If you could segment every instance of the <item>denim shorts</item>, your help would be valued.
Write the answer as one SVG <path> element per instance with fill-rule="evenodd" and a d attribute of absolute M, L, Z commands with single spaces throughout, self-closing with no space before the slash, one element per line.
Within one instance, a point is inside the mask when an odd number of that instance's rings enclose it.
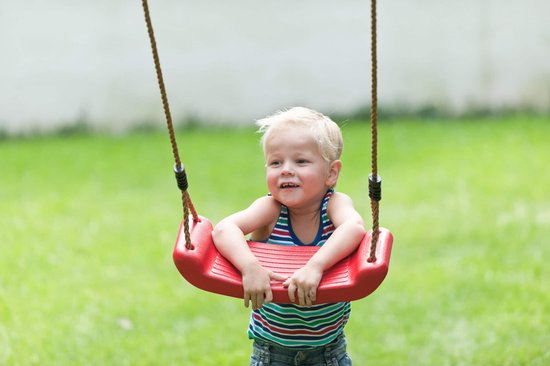
<path fill-rule="evenodd" d="M 253 351 L 250 362 L 250 366 L 297 366 L 301 365 L 308 366 L 351 366 L 352 362 L 346 351 L 346 337 L 342 334 L 326 346 L 299 349 L 283 347 L 260 341 L 255 340 L 253 346 Z"/>

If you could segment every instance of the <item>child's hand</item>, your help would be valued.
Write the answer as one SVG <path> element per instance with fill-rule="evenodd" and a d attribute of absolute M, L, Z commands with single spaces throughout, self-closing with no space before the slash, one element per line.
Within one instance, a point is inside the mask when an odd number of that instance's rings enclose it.
<path fill-rule="evenodd" d="M 272 280 L 276 280 L 283 281 L 287 279 L 287 277 L 267 270 L 257 263 L 255 263 L 243 269 L 242 274 L 242 280 L 244 292 L 244 303 L 245 307 L 249 307 L 250 302 L 252 302 L 252 308 L 255 310 L 261 308 L 263 304 L 271 302 L 273 298 L 270 282 Z"/>
<path fill-rule="evenodd" d="M 288 288 L 289 299 L 293 302 L 296 300 L 295 293 L 297 293 L 299 306 L 311 306 L 316 300 L 316 292 L 323 273 L 322 268 L 316 266 L 308 263 L 303 267 L 299 269 L 289 278 L 283 283 L 283 286 Z"/>

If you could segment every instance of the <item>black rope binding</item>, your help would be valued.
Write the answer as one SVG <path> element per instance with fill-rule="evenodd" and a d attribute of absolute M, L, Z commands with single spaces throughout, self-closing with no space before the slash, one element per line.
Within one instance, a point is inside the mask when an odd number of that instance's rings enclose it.
<path fill-rule="evenodd" d="M 372 173 L 370 174 L 369 175 L 369 197 L 377 202 L 381 200 L 382 196 L 381 188 L 381 184 L 382 180 L 380 176 L 376 174 L 376 180 Z"/>
<path fill-rule="evenodd" d="M 174 171 L 177 183 L 179 189 L 184 192 L 187 191 L 188 187 L 188 182 L 186 173 L 184 165 L 182 164 L 178 166 L 178 164 L 174 164 Z"/>

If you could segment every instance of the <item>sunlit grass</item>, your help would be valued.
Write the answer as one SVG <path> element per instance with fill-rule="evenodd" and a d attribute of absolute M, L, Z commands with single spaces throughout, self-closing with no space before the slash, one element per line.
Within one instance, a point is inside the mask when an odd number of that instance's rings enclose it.
<path fill-rule="evenodd" d="M 1 140 L 0 150 L 0 365 L 246 365 L 251 347 L 245 333 L 248 314 L 241 301 L 201 292 L 184 282 L 171 262 L 171 252 L 181 216 L 181 203 L 173 176 L 170 147 L 165 133 L 155 132 L 116 137 L 99 135 Z M 399 120 L 380 125 L 379 171 L 383 178 L 382 225 L 391 229 L 395 236 L 391 268 L 385 283 L 371 296 L 353 304 L 353 316 L 347 328 L 351 354 L 356 365 L 549 365 L 550 272 L 546 263 L 550 257 L 550 249 L 546 242 L 550 234 L 550 144 L 550 119 L 512 116 L 501 120 L 433 121 Z M 194 131 L 179 133 L 180 150 L 189 175 L 191 196 L 200 213 L 216 221 L 265 193 L 263 163 L 257 135 L 252 130 Z M 345 126 L 344 170 L 337 188 L 350 194 L 366 219 L 370 214 L 366 184 L 370 168 L 370 135 L 368 125 L 348 120 Z"/>

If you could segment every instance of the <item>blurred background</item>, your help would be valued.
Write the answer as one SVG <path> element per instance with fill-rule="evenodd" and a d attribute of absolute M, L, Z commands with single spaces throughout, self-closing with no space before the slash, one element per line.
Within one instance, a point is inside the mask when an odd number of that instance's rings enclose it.
<path fill-rule="evenodd" d="M 288 0 L 265 2 L 240 0 L 222 1 L 154 0 L 149 3 L 174 120 L 180 123 L 190 120 L 213 124 L 251 124 L 252 120 L 286 107 L 303 104 L 330 114 L 349 115 L 368 108 L 370 101 L 370 2 L 353 0 L 330 2 Z M 163 123 L 157 84 L 140 1 L 1 0 L 0 5 L 0 126 L 4 133 L 46 131 L 69 125 L 84 124 L 100 129 L 123 130 L 131 126 Z M 550 110 L 550 3 L 546 0 L 466 0 L 459 2 L 446 0 L 394 1 L 378 2 L 379 100 L 381 109 L 411 113 L 428 110 L 454 115 L 483 111 L 521 110 L 547 114 Z"/>
<path fill-rule="evenodd" d="M 185 282 L 174 267 L 171 253 L 182 216 L 181 197 L 173 178 L 171 155 L 141 1 L 0 0 L 0 366 L 56 365 L 177 366 L 235 366 L 247 364 L 251 345 L 245 334 L 250 314 L 240 300 L 206 293 Z M 384 187 L 380 224 L 390 229 L 395 237 L 389 276 L 374 295 L 353 303 L 353 316 L 346 328 L 353 365 L 402 366 L 550 366 L 548 315 L 550 311 L 550 168 L 550 0 L 515 0 L 388 0 L 378 1 L 379 165 Z M 370 1 L 341 1 L 149 0 L 149 4 L 174 121 L 178 124 L 178 139 L 196 209 L 215 223 L 266 193 L 264 163 L 252 121 L 281 109 L 300 104 L 319 110 L 341 124 L 345 142 L 343 171 L 337 189 L 348 194 L 370 227 L 371 213 L 368 186 L 370 141 L 369 112 L 371 92 L 370 32 Z M 251 128 L 190 128 L 199 125 Z"/>

